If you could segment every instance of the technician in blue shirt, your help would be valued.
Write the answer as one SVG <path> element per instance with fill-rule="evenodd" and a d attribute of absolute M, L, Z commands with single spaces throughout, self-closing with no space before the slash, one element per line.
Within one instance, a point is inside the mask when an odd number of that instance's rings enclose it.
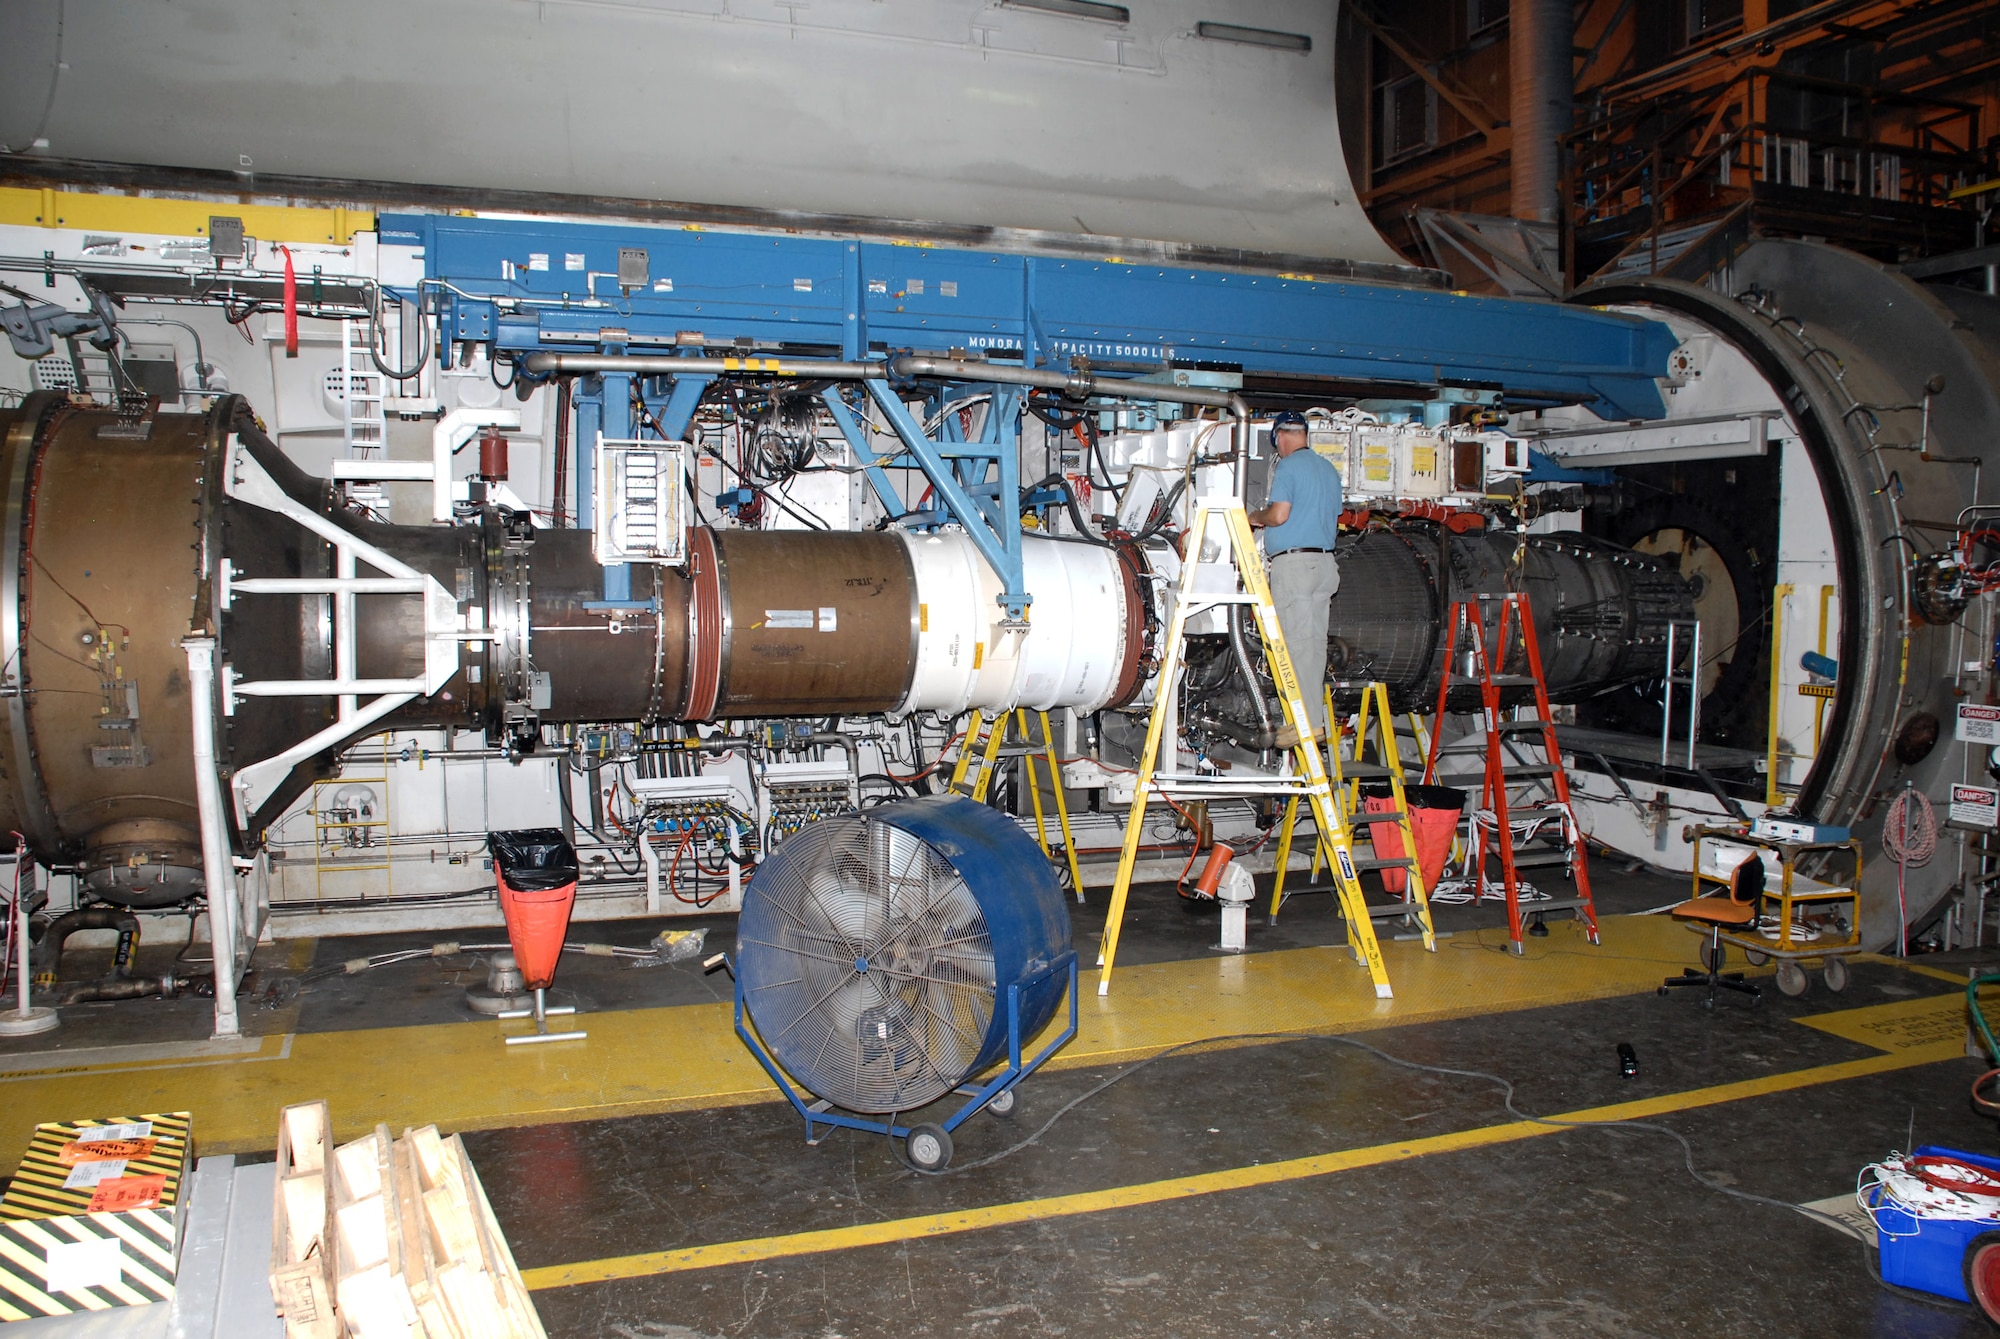
<path fill-rule="evenodd" d="M 1335 550 L 1344 495 L 1341 474 L 1331 462 L 1309 448 L 1306 420 L 1289 410 L 1275 417 L 1270 434 L 1275 453 L 1265 506 L 1248 514 L 1251 525 L 1265 528 L 1265 548 L 1270 561 L 1270 583 L 1280 625 L 1318 738 L 1325 735 L 1324 695 L 1331 600 L 1340 585 Z"/>

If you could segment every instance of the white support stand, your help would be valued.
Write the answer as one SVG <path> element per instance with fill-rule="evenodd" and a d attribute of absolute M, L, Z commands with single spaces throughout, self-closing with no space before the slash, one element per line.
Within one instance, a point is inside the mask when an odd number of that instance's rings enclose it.
<path fill-rule="evenodd" d="M 378 482 L 426 482 L 432 485 L 434 522 L 447 523 L 453 519 L 454 486 L 452 461 L 456 451 L 486 426 L 518 431 L 521 425 L 520 410 L 457 408 L 442 416 L 433 430 L 432 457 L 429 461 L 393 461 L 376 458 L 339 459 L 332 462 L 332 477 L 336 482 L 353 481 Z"/>
<path fill-rule="evenodd" d="M 215 717 L 216 679 L 216 640 L 211 637 L 189 637 L 182 642 L 188 660 L 194 773 L 196 783 L 215 990 L 214 1037 L 222 1038 L 242 1035 L 236 1005 L 238 955 L 241 944 L 238 895 L 227 818 L 227 800 L 217 768 Z"/>
<path fill-rule="evenodd" d="M 247 819 L 262 794 L 298 762 L 363 734 L 374 723 L 417 697 L 435 693 L 459 670 L 461 642 L 494 640 L 490 630 L 465 626 L 454 596 L 436 580 L 288 496 L 245 449 L 233 447 L 227 489 L 233 500 L 283 515 L 335 548 L 336 574 L 330 578 L 268 578 L 239 575 L 226 558 L 220 565 L 217 584 L 219 603 L 227 610 L 241 594 L 326 594 L 333 600 L 336 673 L 334 679 L 239 681 L 228 666 L 221 667 L 223 713 L 232 713 L 240 699 L 250 697 L 325 696 L 337 701 L 338 720 L 274 757 L 238 765 L 234 780 L 239 820 Z M 354 597 L 369 593 L 419 593 L 424 599 L 425 666 L 423 675 L 404 679 L 358 679 Z M 365 563 L 383 575 L 360 577 L 356 564 Z"/>
<path fill-rule="evenodd" d="M 546 1006 L 544 987 L 534 990 L 534 1005 L 528 1009 L 505 1010 L 496 1015 L 499 1019 L 535 1018 L 537 1031 L 531 1034 L 513 1035 L 503 1038 L 508 1046 L 583 1039 L 587 1037 L 587 1032 L 580 1030 L 553 1032 L 548 1029 L 547 1018 L 554 1015 L 573 1015 L 576 1011 L 574 1006 Z"/>
<path fill-rule="evenodd" d="M 650 833 L 642 829 L 639 834 L 639 852 L 645 872 L 646 894 L 646 909 L 648 915 L 659 915 L 662 909 L 662 895 L 659 857 L 653 846 Z"/>
<path fill-rule="evenodd" d="M 18 963 L 17 1008 L 0 1014 L 0 1037 L 26 1036 L 47 1032 L 59 1026 L 60 1018 L 56 1008 L 31 1005 L 29 922 L 25 897 L 17 895 L 15 911 L 16 919 L 15 939 L 18 947 Z M 26 855 L 16 856 L 17 861 L 25 862 Z"/>

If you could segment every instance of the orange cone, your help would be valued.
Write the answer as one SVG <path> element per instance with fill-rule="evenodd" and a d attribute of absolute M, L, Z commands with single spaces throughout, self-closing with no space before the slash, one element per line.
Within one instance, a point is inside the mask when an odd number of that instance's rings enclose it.
<path fill-rule="evenodd" d="M 488 833 L 488 842 L 509 938 L 528 990 L 544 990 L 552 981 L 562 949 L 575 895 L 579 871 L 576 852 L 560 831 L 551 828 Z"/>
<path fill-rule="evenodd" d="M 551 984 L 560 957 L 575 896 L 575 883 L 544 891 L 515 891 L 502 876 L 498 881 L 500 899 L 510 942 L 528 990 L 544 989 Z"/>
<path fill-rule="evenodd" d="M 1467 797 L 1464 791 L 1449 787 L 1413 784 L 1405 789 L 1417 854 L 1426 890 L 1435 889 L 1442 874 Z"/>
<path fill-rule="evenodd" d="M 1465 792 L 1449 787 L 1413 785 L 1404 788 L 1424 889 L 1434 889 L 1442 873 L 1466 798 Z M 1376 856 L 1392 860 L 1405 854 L 1400 831 L 1394 822 L 1370 824 Z M 1386 787 L 1368 787 L 1364 792 L 1364 812 L 1390 811 L 1396 807 L 1393 792 Z M 1380 870 L 1384 889 L 1391 894 L 1404 893 L 1408 873 L 1399 867 Z"/>

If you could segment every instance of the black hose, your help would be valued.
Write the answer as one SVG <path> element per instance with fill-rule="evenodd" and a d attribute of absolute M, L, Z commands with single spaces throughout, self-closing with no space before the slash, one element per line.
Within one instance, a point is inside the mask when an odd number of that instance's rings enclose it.
<path fill-rule="evenodd" d="M 1060 401 L 1056 401 L 1054 408 L 1047 400 L 1030 395 L 1024 403 L 1032 414 L 1047 426 L 1062 432 L 1067 432 L 1084 424 L 1088 411 L 1080 409 L 1072 413 L 1066 413 L 1059 408 Z"/>
<path fill-rule="evenodd" d="M 566 834 L 573 833 L 578 826 L 568 783 L 569 777 L 566 769 L 570 759 L 565 755 L 565 769 L 559 776 L 558 794 L 560 815 Z M 585 825 L 583 830 L 600 844 L 611 864 L 628 877 L 636 875 L 636 869 L 626 867 L 615 853 L 615 847 L 598 829 Z M 593 796 L 598 795 L 594 777 L 591 782 Z M 452 894 L 448 897 L 464 896 L 469 894 Z"/>
<path fill-rule="evenodd" d="M 573 772 L 570 755 L 566 751 L 557 757 L 557 783 L 561 801 L 560 805 L 561 823 L 564 839 L 575 846 L 576 826 L 570 799 L 570 784 Z"/>
<path fill-rule="evenodd" d="M 1271 736 L 1273 724 L 1266 699 L 1247 648 L 1247 640 L 1243 625 L 1246 609 L 1241 603 L 1229 606 L 1228 621 L 1229 642 L 1255 708 L 1261 732 L 1265 736 Z"/>
<path fill-rule="evenodd" d="M 1099 534 L 1088 521 L 1070 480 L 1060 473 L 1053 473 L 1035 483 L 1025 486 L 1020 491 L 1022 506 L 1028 496 L 1042 488 L 1054 486 L 1061 490 L 1067 511 L 1078 533 L 1078 538 L 1102 547 L 1116 547 L 1115 543 Z"/>
<path fill-rule="evenodd" d="M 57 987 L 50 995 L 58 1006 L 88 1002 L 135 999 L 154 995 L 172 999 L 191 984 L 169 973 L 158 977 L 119 978 L 109 977 L 97 981 L 73 983 L 65 987 Z"/>
<path fill-rule="evenodd" d="M 418 304 L 417 321 L 419 336 L 419 351 L 414 363 L 407 369 L 398 370 L 383 360 L 380 345 L 380 325 L 381 295 L 378 289 L 375 303 L 371 305 L 367 325 L 367 332 L 370 358 L 379 373 L 393 380 L 404 381 L 419 376 L 430 357 L 430 340 L 428 327 L 423 320 L 421 303 Z"/>
<path fill-rule="evenodd" d="M 1122 499 L 1123 487 L 1112 482 L 1111 473 L 1101 454 L 1101 448 L 1095 420 L 1087 408 L 1080 408 L 1073 413 L 1065 413 L 1031 396 L 1025 402 L 1030 412 L 1047 426 L 1059 432 L 1069 432 L 1079 427 L 1084 428 L 1087 447 L 1086 477 L 1091 477 L 1092 487 L 1102 487 L 1116 498 Z M 1089 473 L 1092 462 L 1103 477 L 1102 484 Z"/>
<path fill-rule="evenodd" d="M 1175 505 L 1186 490 L 1188 476 L 1184 473 L 1167 493 L 1158 505 L 1158 518 L 1143 528 L 1135 538 L 1134 543 L 1143 543 L 1160 533 L 1173 517 Z"/>
<path fill-rule="evenodd" d="M 51 979 L 59 973 L 60 963 L 67 938 L 76 931 L 88 929 L 111 929 L 120 932 L 112 971 L 104 980 L 129 979 L 141 932 L 136 916 L 124 909 L 99 905 L 75 909 L 58 918 L 47 927 L 32 952 L 33 971 L 38 976 Z"/>

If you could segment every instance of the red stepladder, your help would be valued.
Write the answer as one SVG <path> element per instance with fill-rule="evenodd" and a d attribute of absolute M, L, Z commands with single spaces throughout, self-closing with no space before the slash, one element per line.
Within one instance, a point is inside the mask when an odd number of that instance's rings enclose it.
<path fill-rule="evenodd" d="M 1424 775 L 1425 784 L 1481 785 L 1481 814 L 1474 816 L 1471 837 L 1478 900 L 1486 895 L 1489 852 L 1498 860 L 1507 909 L 1511 949 L 1524 954 L 1524 935 L 1547 933 L 1540 923 L 1547 914 L 1569 910 L 1594 945 L 1600 937 L 1589 880 L 1585 837 L 1574 815 L 1527 594 L 1510 591 L 1454 601 L 1447 624 L 1444 663 Z M 1439 778 L 1441 725 L 1454 689 L 1477 687 L 1484 734 L 1484 765 L 1482 773 Z M 1521 870 L 1561 867 L 1574 879 L 1575 895 L 1521 904 Z M 1515 823 L 1524 825 L 1517 840 Z"/>

